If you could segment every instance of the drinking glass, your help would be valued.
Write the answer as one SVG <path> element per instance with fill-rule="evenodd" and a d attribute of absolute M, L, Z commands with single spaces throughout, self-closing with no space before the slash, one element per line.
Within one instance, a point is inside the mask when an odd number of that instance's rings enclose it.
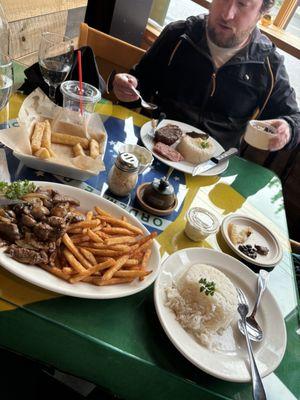
<path fill-rule="evenodd" d="M 73 60 L 74 48 L 72 40 L 66 36 L 54 33 L 46 32 L 42 34 L 39 50 L 39 64 L 41 72 L 45 81 L 49 86 L 49 96 L 52 101 L 55 102 L 55 95 L 57 87 L 64 81 L 69 73 L 72 66 Z"/>
<path fill-rule="evenodd" d="M 9 56 L 0 53 L 0 112 L 7 105 L 12 90 L 13 82 L 13 69 L 12 62 Z"/>

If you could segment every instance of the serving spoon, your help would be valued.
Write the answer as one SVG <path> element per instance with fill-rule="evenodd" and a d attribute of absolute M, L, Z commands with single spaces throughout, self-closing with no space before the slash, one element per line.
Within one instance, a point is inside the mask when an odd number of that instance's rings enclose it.
<path fill-rule="evenodd" d="M 139 91 L 133 86 L 131 86 L 131 88 L 136 95 L 140 98 L 141 102 L 141 106 L 146 109 L 151 110 L 155 110 L 159 107 L 158 106 L 152 103 L 146 102 L 142 97 Z"/>
<path fill-rule="evenodd" d="M 263 294 L 266 288 L 268 280 L 269 274 L 266 270 L 261 269 L 259 272 L 258 281 L 257 298 L 252 312 L 250 316 L 246 317 L 246 326 L 249 337 L 253 341 L 261 341 L 263 338 L 263 332 L 261 328 L 255 318 L 256 313 L 258 308 Z M 240 319 L 238 323 L 239 330 L 245 335 L 244 325 Z"/>

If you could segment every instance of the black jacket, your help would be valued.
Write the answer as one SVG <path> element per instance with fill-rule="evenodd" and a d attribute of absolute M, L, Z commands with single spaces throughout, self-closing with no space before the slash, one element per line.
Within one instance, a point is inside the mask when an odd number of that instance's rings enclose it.
<path fill-rule="evenodd" d="M 232 146 L 238 147 L 248 121 L 252 118 L 259 107 L 260 111 L 270 94 L 269 98 L 258 118 L 262 119 L 284 118 L 291 126 L 292 138 L 286 148 L 292 148 L 297 145 L 300 128 L 300 113 L 297 105 L 294 91 L 290 86 L 287 73 L 283 63 L 283 57 L 277 53 L 275 47 L 267 37 L 260 33 L 257 27 L 253 32 L 248 45 L 216 71 L 206 41 L 205 16 L 189 17 L 186 21 L 175 22 L 168 25 L 132 72 L 138 78 L 140 91 L 146 99 L 154 98 L 161 111 L 165 112 L 168 118 L 182 121 L 198 127 L 209 133 L 227 149 Z M 275 80 L 272 85 L 272 74 Z M 268 58 L 271 70 L 268 66 Z"/>

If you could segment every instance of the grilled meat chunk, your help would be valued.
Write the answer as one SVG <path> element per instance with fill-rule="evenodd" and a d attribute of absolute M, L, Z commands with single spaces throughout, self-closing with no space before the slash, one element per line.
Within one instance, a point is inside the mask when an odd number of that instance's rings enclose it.
<path fill-rule="evenodd" d="M 169 146 L 163 143 L 159 142 L 157 142 L 153 148 L 153 151 L 158 154 L 172 161 L 176 162 L 183 161 L 184 159 L 182 155 L 176 150 Z"/>
<path fill-rule="evenodd" d="M 66 217 L 69 211 L 69 207 L 68 203 L 64 203 L 62 204 L 58 204 L 54 207 L 52 208 L 51 212 L 51 216 L 61 217 L 62 218 Z"/>
<path fill-rule="evenodd" d="M 74 211 L 70 206 L 78 206 L 80 203 L 76 200 L 68 196 L 63 196 L 51 189 L 39 188 L 34 192 L 25 195 L 22 202 L 20 203 L 0 208 L 0 246 L 8 245 L 7 253 L 20 262 L 29 264 L 48 265 L 54 265 L 60 243 L 69 223 L 84 220 L 84 216 Z"/>
<path fill-rule="evenodd" d="M 32 207 L 31 214 L 35 219 L 40 220 L 44 220 L 46 216 L 48 216 L 50 213 L 49 209 L 42 205 L 35 205 Z"/>
<path fill-rule="evenodd" d="M 47 218 L 47 222 L 50 226 L 54 227 L 58 227 L 64 225 L 65 225 L 65 221 L 64 218 L 56 216 L 51 216 Z"/>
<path fill-rule="evenodd" d="M 6 240 L 10 241 L 8 242 L 13 242 L 16 240 L 20 239 L 20 234 L 18 226 L 16 224 L 9 222 L 1 222 L 0 220 L 0 238 Z"/>
<path fill-rule="evenodd" d="M 0 238 L 0 248 L 5 246 L 8 245 L 8 244 L 9 243 L 4 240 Z"/>
<path fill-rule="evenodd" d="M 28 249 L 39 250 L 43 250 L 47 252 L 50 251 L 54 251 L 56 248 L 56 243 L 51 241 L 44 242 L 40 241 L 38 241 L 32 233 L 27 233 L 25 238 L 20 240 L 18 240 L 14 243 L 20 247 L 23 247 Z"/>
<path fill-rule="evenodd" d="M 181 129 L 176 125 L 172 124 L 167 124 L 167 125 L 160 128 L 155 131 L 155 141 L 157 142 L 161 142 L 168 145 L 172 145 L 174 143 L 181 137 L 183 133 Z"/>
<path fill-rule="evenodd" d="M 81 203 L 77 200 L 76 200 L 69 196 L 59 195 L 61 194 L 55 194 L 53 198 L 52 197 L 53 204 L 64 203 L 68 203 L 72 205 L 79 206 L 80 204 Z"/>
<path fill-rule="evenodd" d="M 30 215 L 22 214 L 20 219 L 22 224 L 28 227 L 32 227 L 37 223 L 35 219 L 31 216 Z"/>
<path fill-rule="evenodd" d="M 9 246 L 6 252 L 12 257 L 18 261 L 22 263 L 34 265 L 42 263 L 48 263 L 48 257 L 45 251 L 37 251 L 28 249 L 21 247 L 19 247 L 13 244 Z"/>
<path fill-rule="evenodd" d="M 53 230 L 53 228 L 49 225 L 48 224 L 43 222 L 39 222 L 33 227 L 33 231 L 35 235 L 39 240 L 44 241 L 48 241 L 50 235 Z"/>
<path fill-rule="evenodd" d="M 83 221 L 85 219 L 84 215 L 75 213 L 69 212 L 67 216 L 67 221 L 70 223 L 74 223 Z"/>

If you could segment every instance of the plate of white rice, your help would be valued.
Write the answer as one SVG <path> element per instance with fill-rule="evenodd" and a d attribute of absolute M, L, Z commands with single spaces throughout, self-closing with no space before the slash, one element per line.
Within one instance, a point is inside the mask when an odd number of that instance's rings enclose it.
<path fill-rule="evenodd" d="M 246 382 L 251 381 L 245 337 L 238 331 L 237 320 L 238 322 L 236 287 L 241 288 L 247 296 L 251 311 L 256 298 L 257 276 L 249 268 L 233 257 L 215 250 L 200 248 L 189 248 L 175 252 L 165 260 L 155 284 L 154 295 L 156 311 L 163 329 L 171 341 L 180 353 L 196 366 L 207 373 L 221 379 L 236 382 Z M 264 339 L 260 342 L 252 342 L 255 357 L 261 376 L 266 376 L 276 369 L 283 357 L 286 346 L 286 330 L 284 320 L 276 301 L 267 288 L 262 299 L 256 318 L 264 332 Z"/>
<path fill-rule="evenodd" d="M 154 152 L 153 149 L 155 143 L 153 139 L 153 128 L 150 120 L 141 127 L 140 136 L 145 147 L 159 160 L 165 164 L 175 169 L 192 175 L 195 166 L 200 164 L 198 162 L 194 163 L 186 161 L 186 160 L 175 162 L 161 156 Z M 168 119 L 164 119 L 159 125 L 159 129 L 169 124 L 177 125 L 181 129 L 183 133 L 192 131 L 200 133 L 204 133 L 202 130 L 182 122 Z M 210 154 L 203 154 L 201 156 L 203 160 L 207 160 L 212 157 L 215 157 L 223 153 L 225 149 L 213 138 L 210 136 L 208 140 L 213 150 Z M 205 176 L 215 176 L 225 171 L 228 167 L 229 161 L 227 160 L 204 172 L 198 175 Z M 193 140 L 187 136 L 180 146 L 184 154 L 188 152 L 191 154 L 193 151 L 193 147 L 189 142 Z M 203 153 L 208 152 L 208 149 L 202 149 Z M 176 148 L 178 144 L 170 146 Z M 195 158 L 199 157 L 199 153 Z"/>

